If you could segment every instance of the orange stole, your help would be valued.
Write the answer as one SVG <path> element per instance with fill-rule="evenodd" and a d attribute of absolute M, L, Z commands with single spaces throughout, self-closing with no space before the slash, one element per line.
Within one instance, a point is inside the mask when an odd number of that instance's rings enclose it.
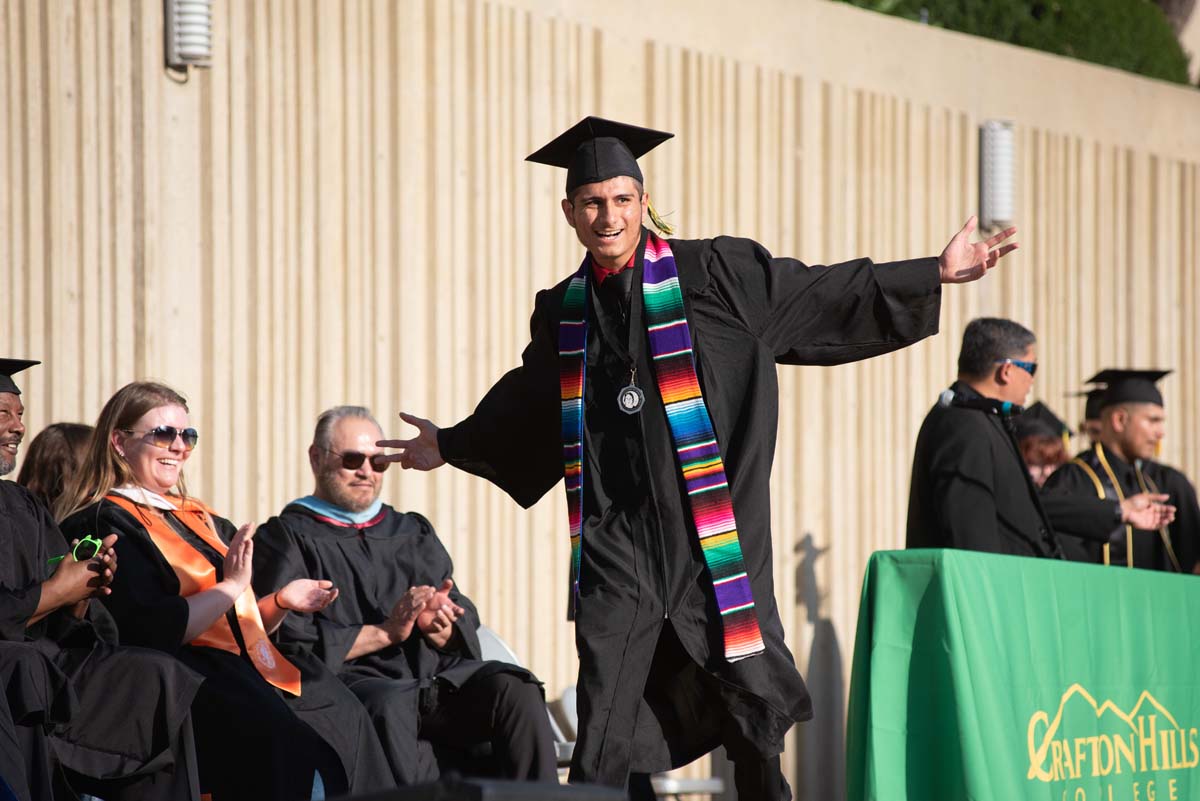
<path fill-rule="evenodd" d="M 132 514 L 142 522 L 154 544 L 170 564 L 180 583 L 180 596 L 185 597 L 213 588 L 217 582 L 216 569 L 206 558 L 181 538 L 160 514 L 147 514 L 133 501 L 118 494 L 110 494 L 105 497 Z M 248 587 L 235 601 L 234 608 L 251 663 L 265 680 L 274 686 L 296 696 L 301 696 L 301 679 L 299 670 L 276 649 L 266 632 L 252 588 Z M 198 501 L 184 499 L 176 502 L 181 506 L 175 518 L 224 557 L 228 548 L 216 534 L 208 509 Z M 190 645 L 210 647 L 236 654 L 242 654 L 226 617 L 222 615 L 206 630 L 191 641 Z"/>

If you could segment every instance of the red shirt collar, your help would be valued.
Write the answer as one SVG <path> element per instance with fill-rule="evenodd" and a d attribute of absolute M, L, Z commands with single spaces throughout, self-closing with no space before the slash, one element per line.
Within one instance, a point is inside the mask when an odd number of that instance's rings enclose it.
<path fill-rule="evenodd" d="M 630 268 L 634 266 L 637 254 L 636 248 L 629 260 L 623 267 L 616 269 L 612 269 L 601 266 L 589 255 L 592 270 L 597 286 L 602 285 L 604 280 L 609 277 Z"/>

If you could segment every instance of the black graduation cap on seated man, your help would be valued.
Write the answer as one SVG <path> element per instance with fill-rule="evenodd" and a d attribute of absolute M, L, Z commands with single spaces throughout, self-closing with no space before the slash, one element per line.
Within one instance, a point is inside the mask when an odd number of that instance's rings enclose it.
<path fill-rule="evenodd" d="M 40 364 L 40 361 L 19 359 L 0 359 L 0 393 L 22 394 L 11 376 L 32 366 Z"/>
<path fill-rule="evenodd" d="M 644 180 L 636 160 L 675 134 L 588 116 L 525 159 L 529 161 L 567 169 L 566 194 L 580 186 L 620 176 L 629 176 L 644 184 Z"/>
<path fill-rule="evenodd" d="M 1107 385 L 1100 402 L 1101 409 L 1123 403 L 1150 403 L 1160 406 L 1164 405 L 1162 396 L 1156 385 L 1157 381 L 1169 374 L 1172 370 L 1147 370 L 1108 369 L 1100 371 L 1086 383 L 1103 383 Z"/>
<path fill-rule="evenodd" d="M 1032 436 L 1039 436 L 1068 439 L 1070 435 L 1070 428 L 1043 403 L 1039 401 L 1024 409 L 1024 412 L 1014 418 L 1014 425 L 1017 438 L 1021 439 Z"/>

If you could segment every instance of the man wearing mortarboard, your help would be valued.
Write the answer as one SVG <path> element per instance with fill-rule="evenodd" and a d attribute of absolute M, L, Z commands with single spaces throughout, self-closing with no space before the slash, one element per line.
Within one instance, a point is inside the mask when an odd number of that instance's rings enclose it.
<path fill-rule="evenodd" d="M 537 296 L 522 364 L 499 379 L 468 418 L 445 430 L 410 414 L 401 417 L 421 429 L 416 438 L 379 444 L 403 449 L 395 458 L 404 466 L 430 470 L 446 462 L 492 481 L 528 508 L 565 477 L 572 553 L 572 599 L 579 659 L 578 698 L 580 729 L 570 779 L 629 788 L 634 799 L 653 798 L 649 773 L 685 764 L 723 744 L 733 762 L 739 798 L 790 799 L 779 758 L 787 730 L 812 716 L 811 701 L 785 642 L 772 584 L 769 480 L 777 427 L 778 395 L 776 364 L 840 364 L 896 350 L 937 332 L 941 283 L 977 280 L 1016 244 L 1000 245 L 1014 229 L 971 245 L 974 217 L 951 240 L 941 256 L 879 265 L 863 259 L 832 266 L 811 266 L 772 254 L 748 239 L 667 240 L 642 226 L 645 214 L 663 234 L 672 233 L 652 209 L 636 159 L 673 135 L 588 117 L 528 158 L 568 170 L 562 212 L 587 253 L 571 276 Z"/>
<path fill-rule="evenodd" d="M 1101 404 L 1105 391 L 1105 387 L 1095 387 L 1075 394 L 1076 397 L 1085 397 L 1084 419 L 1079 423 L 1078 432 L 1088 438 L 1088 450 L 1099 440 L 1101 429 L 1100 415 L 1101 409 Z"/>
<path fill-rule="evenodd" d="M 1099 404 L 1101 428 L 1099 441 L 1058 470 L 1046 483 L 1045 493 L 1079 495 L 1122 500 L 1139 493 L 1150 493 L 1155 500 L 1165 501 L 1175 509 L 1176 519 L 1153 530 L 1140 529 L 1128 524 L 1115 525 L 1107 543 L 1080 543 L 1064 537 L 1064 549 L 1070 559 L 1177 572 L 1193 572 L 1200 554 L 1200 516 L 1193 487 L 1178 471 L 1150 463 L 1166 430 L 1163 397 L 1155 383 L 1171 372 L 1166 370 L 1107 370 L 1101 371 L 1088 382 L 1107 384 Z M 1182 478 L 1182 486 L 1175 483 L 1172 472 Z M 1171 481 L 1170 492 L 1165 483 Z"/>
<path fill-rule="evenodd" d="M 199 790 L 189 708 L 201 678 L 171 656 L 140 649 L 117 647 L 102 641 L 100 631 L 115 631 L 115 626 L 99 604 L 89 604 L 89 599 L 106 593 L 117 565 L 111 548 L 117 536 L 93 532 L 100 544 L 87 554 L 68 545 L 44 504 L 33 493 L 12 481 L 0 480 L 0 599 L 0 683 L 18 743 L 15 751 L 0 725 L 0 772 L 19 800 L 51 801 L 53 776 L 61 769 L 72 789 L 116 801 L 120 799 L 199 799 Z M 30 360 L 0 359 L 0 476 L 12 472 L 25 431 L 22 420 L 24 409 L 13 375 L 39 363 Z"/>

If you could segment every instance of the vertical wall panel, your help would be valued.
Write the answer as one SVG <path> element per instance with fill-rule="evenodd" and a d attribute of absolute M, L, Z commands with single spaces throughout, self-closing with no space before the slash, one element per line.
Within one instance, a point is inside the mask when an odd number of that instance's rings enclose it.
<path fill-rule="evenodd" d="M 1020 250 L 982 284 L 944 288 L 940 335 L 896 354 L 841 368 L 783 368 L 772 509 L 777 594 L 791 646 L 816 698 L 818 720 L 789 736 L 788 770 L 801 798 L 840 797 L 843 722 L 862 571 L 873 549 L 902 547 L 912 443 L 927 407 L 951 379 L 962 328 L 976 314 L 1008 315 L 1035 328 L 1044 365 L 1035 392 L 1074 424 L 1083 401 L 1066 397 L 1093 371 L 1116 363 L 1177 368 L 1166 382 L 1170 431 L 1163 459 L 1200 473 L 1200 280 L 1200 134 L 1181 150 L 1173 128 L 1200 128 L 1193 95 L 1066 62 L 820 4 L 759 2 L 769 12 L 738 19 L 746 37 L 721 36 L 728 21 L 698 15 L 686 0 L 614 3 L 598 24 L 589 5 L 542 0 L 373 0 L 351 3 L 217 0 L 214 67 L 183 75 L 163 69 L 161 0 L 0 0 L 0 331 L 7 354 L 46 360 L 24 380 L 32 430 L 59 419 L 93 421 L 106 397 L 131 378 L 160 378 L 186 392 L 203 439 L 188 470 L 193 491 L 236 520 L 261 520 L 312 486 L 305 454 L 316 413 L 337 402 L 369 403 L 389 435 L 411 436 L 400 409 L 449 423 L 466 415 L 494 379 L 520 359 L 535 290 L 554 284 L 578 264 L 580 248 L 558 212 L 562 173 L 521 159 L 565 126 L 592 112 L 675 131 L 678 136 L 642 161 L 655 206 L 688 237 L 734 234 L 755 237 L 774 253 L 825 264 L 868 254 L 882 260 L 937 253 L 977 205 L 978 124 L 1005 117 L 1016 124 Z M 526 512 L 492 486 L 458 472 L 403 473 L 387 474 L 385 499 L 429 515 L 457 560 L 457 578 L 555 695 L 575 678 L 574 634 L 564 618 L 567 547 L 560 489 Z M 1107 115 L 1097 134 L 1049 117 L 1063 93 L 1099 91 L 1118 110 L 1155 95 L 1183 122 L 1142 131 L 1137 113 Z M 939 59 L 951 57 L 962 71 L 1003 57 L 1024 103 L 966 99 Z M 891 70 L 886 50 L 867 55 L 859 39 L 877 29 L 922 46 L 904 47 L 906 71 Z M 742 41 L 764 41 L 822 22 L 815 46 L 747 48 Z M 677 29 L 621 24 L 634 13 L 690 23 Z"/>

